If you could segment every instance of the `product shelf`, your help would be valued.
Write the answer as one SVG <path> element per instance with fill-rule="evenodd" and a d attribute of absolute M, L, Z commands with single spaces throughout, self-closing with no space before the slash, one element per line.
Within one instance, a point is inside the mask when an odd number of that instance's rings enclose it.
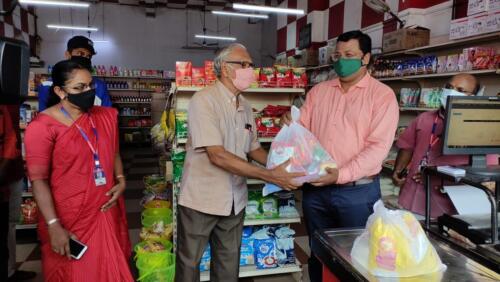
<path fill-rule="evenodd" d="M 260 276 L 291 273 L 302 272 L 301 263 L 296 259 L 296 263 L 282 266 L 276 268 L 268 269 L 257 269 L 255 265 L 241 266 L 239 276 L 240 278 Z M 210 281 L 210 275 L 209 270 L 201 273 L 200 277 L 200 281 Z"/>
<path fill-rule="evenodd" d="M 301 221 L 300 216 L 296 216 L 298 217 L 286 218 L 265 219 L 245 219 L 244 222 L 244 226 L 251 226 L 268 225 L 285 224 L 300 223 Z"/>
<path fill-rule="evenodd" d="M 123 92 L 157 92 L 153 89 L 132 89 L 134 88 L 126 89 L 118 89 L 108 88 L 109 91 L 116 92 L 120 91 Z M 165 91 L 160 91 L 156 93 L 165 93 Z"/>
<path fill-rule="evenodd" d="M 302 88 L 250 88 L 242 92 L 246 93 L 304 93 L 305 90 Z M 183 87 L 177 87 L 177 93 L 182 92 L 196 92 L 201 90 L 205 87 L 185 87 L 181 86 Z"/>
<path fill-rule="evenodd" d="M 265 184 L 265 182 L 261 180 L 255 179 L 248 179 L 247 182 L 248 185 L 258 185 Z"/>
<path fill-rule="evenodd" d="M 444 73 L 426 74 L 418 75 L 402 76 L 398 77 L 394 77 L 376 78 L 380 81 L 386 82 L 389 81 L 394 81 L 409 80 L 425 78 L 445 78 L 453 76 L 463 72 L 446 72 Z M 466 72 L 475 75 L 480 75 L 499 74 L 500 70 L 496 69 L 490 69 L 486 70 L 476 70 L 468 71 Z"/>
<path fill-rule="evenodd" d="M 151 115 L 118 115 L 121 117 L 151 117 Z"/>
<path fill-rule="evenodd" d="M 259 137 L 258 140 L 261 143 L 272 143 L 275 137 Z M 178 138 L 177 140 L 177 144 L 182 145 L 186 144 L 187 142 L 187 138 Z"/>
<path fill-rule="evenodd" d="M 128 105 L 143 104 L 148 104 L 148 105 L 152 103 L 150 102 L 111 102 L 114 104 L 123 104 Z"/>
<path fill-rule="evenodd" d="M 153 76 L 94 76 L 94 77 L 106 79 L 137 79 L 135 80 L 139 79 L 148 80 L 146 79 L 155 80 L 173 80 L 174 78 L 155 77 Z"/>
<path fill-rule="evenodd" d="M 309 67 L 306 67 L 306 71 L 312 71 L 321 69 L 328 68 L 332 67 L 332 64 L 327 64 L 323 65 Z"/>
<path fill-rule="evenodd" d="M 23 192 L 22 195 L 22 197 L 33 197 L 33 193 L 31 192 Z"/>
<path fill-rule="evenodd" d="M 152 127 L 148 126 L 145 126 L 141 127 L 120 127 L 120 129 L 149 129 Z"/>
<path fill-rule="evenodd" d="M 17 224 L 16 227 L 17 230 L 22 230 L 35 229 L 39 226 L 36 224 Z"/>

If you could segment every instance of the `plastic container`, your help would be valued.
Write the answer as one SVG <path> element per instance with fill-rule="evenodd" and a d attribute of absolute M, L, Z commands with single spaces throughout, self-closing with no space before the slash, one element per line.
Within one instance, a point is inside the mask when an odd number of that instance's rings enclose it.
<path fill-rule="evenodd" d="M 172 210 L 168 208 L 151 208 L 143 210 L 142 214 L 142 218 L 141 222 L 144 227 L 151 227 L 154 223 L 159 221 L 163 221 L 164 224 L 168 224 L 172 223 Z"/>
<path fill-rule="evenodd" d="M 175 273 L 175 255 L 171 253 L 172 243 L 168 241 L 160 240 L 156 241 L 161 243 L 165 246 L 165 250 L 153 253 L 142 251 L 140 247 L 148 243 L 144 241 L 135 245 L 136 257 L 136 265 L 139 271 L 139 276 L 138 281 L 149 282 L 158 282 L 156 281 L 167 282 L 174 281 Z"/>

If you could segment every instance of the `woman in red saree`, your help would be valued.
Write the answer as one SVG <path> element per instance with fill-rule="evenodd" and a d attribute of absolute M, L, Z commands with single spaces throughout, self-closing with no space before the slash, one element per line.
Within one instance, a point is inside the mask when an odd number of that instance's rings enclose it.
<path fill-rule="evenodd" d="M 25 136 L 26 157 L 29 176 L 32 182 L 34 195 L 41 213 L 38 229 L 41 243 L 43 273 L 45 281 L 133 281 L 128 263 L 131 251 L 122 193 L 125 189 L 125 182 L 118 144 L 117 121 L 117 111 L 110 108 L 93 106 L 95 94 L 93 90 L 91 74 L 78 63 L 69 60 L 60 62 L 54 66 L 52 74 L 53 84 L 49 98 L 50 107 L 39 115 L 27 128 Z M 69 241 L 70 236 L 88 246 L 86 253 L 78 260 L 70 258 Z"/>

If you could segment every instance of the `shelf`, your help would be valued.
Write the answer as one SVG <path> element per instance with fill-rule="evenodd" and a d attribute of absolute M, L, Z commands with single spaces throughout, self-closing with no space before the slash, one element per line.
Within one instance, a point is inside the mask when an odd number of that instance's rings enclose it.
<path fill-rule="evenodd" d="M 500 32 L 494 32 L 496 33 L 491 33 L 477 36 L 460 39 L 431 45 L 424 46 L 416 48 L 405 50 L 396 51 L 384 53 L 377 55 L 377 57 L 391 57 L 405 55 L 415 55 L 418 53 L 422 53 L 431 51 L 436 50 L 450 49 L 450 48 L 472 44 L 476 45 L 483 42 L 494 41 L 500 39 Z"/>
<path fill-rule="evenodd" d="M 261 143 L 272 143 L 275 138 L 276 137 L 259 137 L 258 140 Z"/>
<path fill-rule="evenodd" d="M 38 96 L 32 96 L 28 95 L 27 97 L 26 95 L 26 100 L 38 100 Z"/>
<path fill-rule="evenodd" d="M 475 75 L 499 74 L 500 74 L 500 70 L 496 69 L 492 69 L 490 70 L 476 70 L 460 72 L 451 72 L 443 73 L 427 74 L 417 75 L 403 76 L 397 77 L 375 78 L 381 81 L 394 81 L 409 80 L 423 78 L 444 78 L 453 76 L 462 73 L 467 73 Z"/>
<path fill-rule="evenodd" d="M 114 104 L 133 104 L 131 105 L 140 104 L 151 104 L 151 102 L 111 102 Z"/>
<path fill-rule="evenodd" d="M 304 93 L 305 90 L 302 88 L 250 88 L 246 90 L 245 89 L 244 93 Z M 176 92 L 187 92 L 185 93 L 196 92 L 201 90 L 205 87 L 178 87 Z"/>
<path fill-rule="evenodd" d="M 148 126 L 145 126 L 141 127 L 120 127 L 120 129 L 149 129 L 152 127 Z"/>
<path fill-rule="evenodd" d="M 114 92 L 118 91 L 129 92 L 157 92 L 153 89 L 116 89 L 108 88 L 109 91 L 114 91 Z M 165 91 L 160 91 L 156 93 L 165 93 Z"/>
<path fill-rule="evenodd" d="M 248 185 L 260 185 L 265 184 L 265 182 L 261 180 L 255 179 L 248 179 L 247 182 Z"/>
<path fill-rule="evenodd" d="M 411 107 L 400 107 L 400 111 L 408 111 L 419 112 L 434 111 L 439 109 L 437 108 L 427 108 Z"/>
<path fill-rule="evenodd" d="M 22 197 L 33 197 L 33 193 L 31 192 L 23 192 L 22 195 Z"/>
<path fill-rule="evenodd" d="M 151 115 L 119 115 L 119 117 L 151 117 Z"/>
<path fill-rule="evenodd" d="M 38 225 L 36 224 L 17 224 L 16 227 L 17 230 L 23 230 L 32 229 L 36 229 Z"/>
<path fill-rule="evenodd" d="M 173 80 L 176 78 L 165 78 L 161 77 L 145 76 L 140 76 L 136 77 L 132 76 L 94 76 L 94 77 L 107 79 L 110 78 L 115 79 L 113 78 L 122 79 L 139 79 L 164 80 Z"/>
<path fill-rule="evenodd" d="M 187 142 L 187 138 L 177 138 L 177 144 L 181 144 L 180 145 L 188 143 Z"/>
<path fill-rule="evenodd" d="M 300 217 L 295 217 L 291 218 L 286 218 L 266 219 L 245 219 L 244 222 L 244 226 L 249 226 L 268 225 L 285 224 L 300 223 L 301 221 Z"/>
<path fill-rule="evenodd" d="M 322 69 L 327 68 L 331 68 L 332 66 L 332 64 L 327 64 L 325 65 L 316 66 L 310 67 L 306 67 L 306 71 L 310 71 Z"/>
<path fill-rule="evenodd" d="M 296 264 L 285 265 L 276 268 L 268 269 L 257 269 L 255 265 L 241 266 L 239 276 L 240 278 L 260 276 L 283 274 L 291 273 L 302 272 L 302 269 L 300 263 L 296 258 Z M 210 275 L 209 271 L 201 272 L 200 281 L 210 281 Z"/>

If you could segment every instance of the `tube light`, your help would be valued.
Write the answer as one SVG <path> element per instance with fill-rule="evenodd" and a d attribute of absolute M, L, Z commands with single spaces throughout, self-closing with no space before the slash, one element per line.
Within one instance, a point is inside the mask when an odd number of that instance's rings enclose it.
<path fill-rule="evenodd" d="M 272 7 L 264 6 L 252 5 L 240 4 L 236 3 L 232 5 L 234 9 L 245 10 L 252 11 L 269 12 L 278 13 L 291 14 L 300 15 L 304 15 L 304 10 L 295 9 L 281 8 Z"/>
<path fill-rule="evenodd" d="M 68 1 L 48 0 L 19 0 L 20 5 L 21 4 L 32 5 L 40 5 L 53 6 L 66 7 L 85 8 L 89 8 L 90 4 L 88 3 L 78 2 Z"/>
<path fill-rule="evenodd" d="M 268 19 L 270 17 L 267 15 L 254 14 L 240 13 L 235 12 L 219 11 L 212 11 L 212 14 L 218 15 L 231 16 L 241 17 L 254 18 L 264 19 Z"/>
<path fill-rule="evenodd" d="M 74 26 L 69 26 L 59 25 L 49 24 L 48 23 L 47 28 L 54 29 L 59 29 L 72 30 L 89 31 L 98 31 L 98 28 L 92 27 Z"/>
<path fill-rule="evenodd" d="M 236 41 L 236 38 L 234 37 L 226 37 L 220 36 L 204 35 L 195 35 L 196 38 L 203 38 L 208 39 L 221 40 L 232 41 Z"/>

